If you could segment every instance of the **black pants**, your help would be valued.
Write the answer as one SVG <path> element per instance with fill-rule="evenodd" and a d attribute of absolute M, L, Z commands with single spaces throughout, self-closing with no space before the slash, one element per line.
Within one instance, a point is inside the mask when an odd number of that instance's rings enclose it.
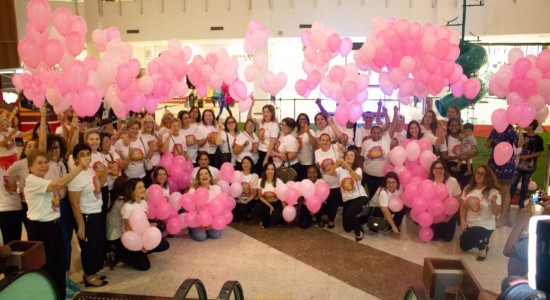
<path fill-rule="evenodd" d="M 359 216 L 362 211 L 362 203 L 361 198 L 355 198 L 357 199 L 352 199 L 345 202 L 344 201 L 342 214 L 343 218 L 342 223 L 343 223 L 343 227 L 346 232 L 349 232 L 353 230 L 356 236 L 360 235 L 362 230 L 361 226 L 361 222 L 359 220 Z"/>
<path fill-rule="evenodd" d="M 14 240 L 21 240 L 22 226 L 24 216 L 23 215 L 23 209 L 19 210 L 0 212 L 0 229 L 2 233 L 4 245 L 5 245 Z"/>
<path fill-rule="evenodd" d="M 298 210 L 298 224 L 300 228 L 305 229 L 306 229 L 312 226 L 313 222 L 313 217 L 311 213 L 307 207 L 303 201 L 303 197 L 299 199 Z"/>
<path fill-rule="evenodd" d="M 109 206 L 110 200 L 110 195 L 109 190 L 107 185 L 106 185 L 101 188 L 102 202 L 102 208 L 101 212 L 105 217 L 107 213 L 110 205 Z"/>
<path fill-rule="evenodd" d="M 371 176 L 363 172 L 362 183 L 367 185 L 369 199 L 373 199 L 372 198 L 380 186 L 382 185 L 384 177 Z"/>
<path fill-rule="evenodd" d="M 114 246 L 115 258 L 116 260 L 124 263 L 134 268 L 141 271 L 147 271 L 150 267 L 150 262 L 148 258 L 148 254 L 155 252 L 161 252 L 165 251 L 169 248 L 169 244 L 167 240 L 163 238 L 158 246 L 154 249 L 147 252 L 139 251 L 131 251 L 125 248 L 122 243 L 120 239 L 111 242 Z"/>
<path fill-rule="evenodd" d="M 307 179 L 307 172 L 308 168 L 312 166 L 313 165 L 302 165 L 301 162 L 298 166 L 297 175 L 298 173 L 297 180 L 297 181 L 301 181 L 305 179 Z"/>
<path fill-rule="evenodd" d="M 101 213 L 97 213 L 93 214 L 82 214 L 85 226 L 85 240 L 78 239 L 81 250 L 81 258 L 83 269 L 85 275 L 93 275 L 103 268 L 105 248 L 105 236 L 106 228 L 105 230 L 106 223 Z"/>
<path fill-rule="evenodd" d="M 74 217 L 68 196 L 65 196 L 60 202 L 60 213 L 59 224 L 64 243 L 65 249 L 65 265 L 66 271 L 70 271 L 72 248 L 71 243 L 75 226 L 75 222 Z"/>
<path fill-rule="evenodd" d="M 274 209 L 273 213 L 270 214 L 270 208 L 261 201 L 256 207 L 258 213 L 262 219 L 262 227 L 266 228 L 270 227 L 273 221 L 276 225 L 283 224 L 282 209 L 283 211 L 282 202 L 278 200 L 270 202 Z"/>
<path fill-rule="evenodd" d="M 327 199 L 323 204 L 320 211 L 316 215 L 317 222 L 320 222 L 322 215 L 325 214 L 327 215 L 330 222 L 334 222 L 337 212 L 339 204 L 342 200 L 341 192 L 339 187 L 331 188 L 329 195 Z"/>
<path fill-rule="evenodd" d="M 29 221 L 28 228 L 28 237 L 29 241 L 41 241 L 44 243 L 46 258 L 46 263 L 42 269 L 50 275 L 53 280 L 60 299 L 65 299 L 66 292 L 65 271 L 65 249 L 59 224 L 58 220 L 46 222 Z"/>
<path fill-rule="evenodd" d="M 436 224 L 432 224 L 431 227 L 433 231 L 433 236 L 432 240 L 434 241 L 440 239 L 447 242 L 451 241 L 454 237 L 458 220 L 459 218 L 459 214 L 458 212 L 447 222 L 441 222 Z"/>
<path fill-rule="evenodd" d="M 260 176 L 263 174 L 264 170 L 263 162 L 268 152 L 258 151 L 259 157 L 258 161 L 255 166 L 255 173 L 259 175 Z M 267 160 L 272 162 L 273 161 L 271 157 L 270 156 Z"/>
<path fill-rule="evenodd" d="M 154 170 L 154 169 L 150 170 L 146 170 L 146 175 L 142 179 L 144 183 L 144 185 L 147 189 L 151 184 L 152 186 L 152 176 L 151 176 Z"/>
<path fill-rule="evenodd" d="M 462 190 L 466 187 L 471 180 L 471 179 L 473 175 L 465 176 L 464 175 L 467 171 L 467 164 L 461 164 L 460 169 L 458 172 L 452 171 L 451 168 L 455 166 L 456 166 L 457 162 L 451 161 L 446 163 L 449 174 L 457 180 Z"/>
<path fill-rule="evenodd" d="M 245 204 L 243 204 L 237 203 L 235 207 L 232 212 L 233 214 L 233 222 L 239 222 L 243 220 L 244 219 L 248 219 L 249 217 L 252 213 L 253 208 L 259 203 L 259 200 L 253 200 Z"/>
<path fill-rule="evenodd" d="M 477 248 L 477 249 L 481 250 L 485 249 L 488 244 L 493 231 L 483 227 L 475 226 L 473 227 L 468 227 L 462 234 L 460 238 L 460 247 L 463 251 L 467 251 L 473 248 Z"/>

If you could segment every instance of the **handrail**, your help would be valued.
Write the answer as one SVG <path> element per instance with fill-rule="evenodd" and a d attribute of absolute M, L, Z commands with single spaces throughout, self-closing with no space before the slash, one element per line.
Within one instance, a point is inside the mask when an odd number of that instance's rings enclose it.
<path fill-rule="evenodd" d="M 204 285 L 200 279 L 192 278 L 188 278 L 182 283 L 175 294 L 173 298 L 173 300 L 181 300 L 186 299 L 186 297 L 190 290 L 194 287 L 195 287 L 198 293 L 198 299 L 201 300 L 207 300 L 207 295 L 206 290 Z"/>
<path fill-rule="evenodd" d="M 229 300 L 232 294 L 233 296 L 234 294 L 234 299 L 237 300 L 244 300 L 244 295 L 242 287 L 238 281 L 232 281 L 230 280 L 225 282 L 221 289 L 217 299 L 220 300 Z"/>

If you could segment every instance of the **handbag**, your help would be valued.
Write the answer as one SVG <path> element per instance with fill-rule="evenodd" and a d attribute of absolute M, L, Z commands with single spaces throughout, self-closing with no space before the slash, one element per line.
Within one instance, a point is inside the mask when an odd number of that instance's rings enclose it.
<path fill-rule="evenodd" d="M 153 162 L 148 158 L 147 157 L 145 153 L 143 160 L 145 169 L 148 171 L 149 171 L 153 170 L 154 166 Z M 141 137 L 140 136 L 140 140 L 144 148 L 144 152 L 146 149 L 146 148 L 143 141 Z"/>
<path fill-rule="evenodd" d="M 534 161 L 531 159 L 520 159 L 516 167 L 519 171 L 528 172 L 532 172 L 535 170 Z"/>
<path fill-rule="evenodd" d="M 369 206 L 367 210 L 368 211 L 367 216 L 368 217 L 367 222 L 367 227 L 371 230 L 375 231 L 382 232 L 388 229 L 389 228 L 389 224 L 385 218 L 379 207 L 375 207 Z M 376 212 L 379 211 L 382 216 L 383 217 L 377 216 L 375 216 L 375 212 Z M 378 197 L 380 193 L 380 188 L 376 196 L 374 197 Z"/>
<path fill-rule="evenodd" d="M 286 183 L 290 181 L 294 181 L 297 176 L 297 172 L 291 167 L 287 153 L 285 153 L 287 166 L 285 168 L 284 161 L 281 167 L 277 168 L 277 177 L 283 181 L 285 183 Z"/>
<path fill-rule="evenodd" d="M 232 153 L 231 152 L 227 153 L 224 153 L 222 152 L 220 147 L 219 146 L 216 150 L 215 157 L 216 155 L 216 160 L 217 168 L 220 169 L 222 164 L 226 162 L 231 162 L 232 157 Z M 231 146 L 230 148 L 228 134 L 226 131 L 226 141 L 229 151 L 231 151 Z"/>

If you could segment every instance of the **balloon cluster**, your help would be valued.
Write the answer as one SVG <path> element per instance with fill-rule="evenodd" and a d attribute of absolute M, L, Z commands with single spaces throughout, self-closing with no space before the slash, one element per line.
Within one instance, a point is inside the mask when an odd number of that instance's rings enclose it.
<path fill-rule="evenodd" d="M 432 152 L 430 143 L 426 139 L 415 140 L 405 139 L 400 146 L 394 147 L 390 152 L 389 157 L 391 164 L 386 165 L 384 172 L 385 173 L 392 171 L 398 174 L 401 186 L 405 186 L 415 178 L 418 180 L 426 179 L 428 171 L 432 163 L 437 159 L 434 153 Z"/>
<path fill-rule="evenodd" d="M 455 62 L 461 52 L 458 46 L 459 37 L 446 26 L 435 27 L 432 23 L 422 25 L 416 22 L 411 23 L 405 19 L 390 19 L 386 21 L 376 17 L 372 22 L 372 30 L 363 46 L 354 53 L 355 62 L 361 70 L 371 69 L 380 73 L 379 78 L 380 86 L 385 95 L 391 95 L 395 89 L 399 90 L 398 95 L 399 101 L 403 104 L 409 104 L 411 95 L 423 99 L 429 94 L 435 95 L 441 92 L 445 86 L 450 85 L 455 96 L 464 95 L 471 100 L 478 94 L 481 88 L 481 83 L 475 78 L 469 79 L 464 75 L 462 67 Z"/>
<path fill-rule="evenodd" d="M 306 206 L 310 212 L 314 214 L 319 211 L 324 201 L 328 198 L 330 191 L 329 185 L 323 181 L 316 185 L 310 179 L 305 179 L 300 182 L 290 181 L 285 184 L 277 185 L 275 191 L 280 200 L 286 202 L 287 206 L 283 210 L 282 214 L 285 221 L 290 222 L 294 220 L 297 214 L 296 209 L 294 206 L 300 197 L 304 197 Z"/>
<path fill-rule="evenodd" d="M 193 228 L 209 226 L 216 230 L 221 230 L 232 221 L 233 216 L 231 211 L 235 208 L 236 204 L 235 200 L 230 196 L 225 193 L 221 193 L 209 201 L 209 193 L 207 189 L 200 187 L 192 193 L 186 193 L 181 196 L 179 202 L 182 208 L 188 212 L 182 213 L 184 221 L 188 227 Z"/>
<path fill-rule="evenodd" d="M 216 184 L 220 187 L 223 193 L 227 193 L 230 197 L 237 198 L 242 194 L 243 190 L 242 186 L 243 174 L 241 171 L 235 171 L 234 167 L 231 163 L 227 162 L 220 167 L 220 178 Z"/>
<path fill-rule="evenodd" d="M 161 186 L 157 184 L 152 184 L 147 191 L 147 204 L 148 208 L 147 213 L 147 218 L 152 220 L 155 219 L 165 222 L 165 228 L 167 233 L 175 235 L 181 232 L 181 230 L 187 228 L 186 224 L 178 214 L 180 208 L 181 208 L 180 199 L 182 195 L 180 192 L 175 192 L 171 193 L 167 200 L 163 194 L 163 190 Z"/>
<path fill-rule="evenodd" d="M 160 160 L 159 165 L 163 167 L 167 170 L 168 176 L 168 182 L 169 188 L 171 193 L 178 191 L 184 190 L 190 185 L 191 179 L 191 174 L 194 168 L 192 163 L 188 161 L 184 157 L 180 155 L 176 156 L 169 152 L 165 152 Z"/>
<path fill-rule="evenodd" d="M 27 5 L 27 13 L 29 20 L 26 29 L 27 36 L 19 41 L 18 52 L 25 66 L 25 73 L 14 75 L 13 82 L 17 89 L 23 91 L 26 98 L 34 102 L 38 108 L 45 103 L 46 96 L 58 114 L 66 109 L 72 104 L 77 114 L 81 116 L 93 115 L 98 109 L 101 104 L 101 93 L 92 85 L 89 77 L 87 65 L 81 61 L 74 59 L 84 50 L 85 37 L 87 30 L 86 23 L 81 16 L 73 16 L 71 12 L 65 8 L 59 8 L 52 13 L 49 3 L 45 0 L 31 0 Z M 56 71 L 52 68 L 58 64 L 63 71 Z M 54 23 L 53 27 L 48 30 L 50 22 Z"/>
<path fill-rule="evenodd" d="M 151 227 L 145 212 L 144 212 L 137 209 L 132 211 L 129 218 L 129 222 L 132 229 L 131 231 L 127 231 L 122 234 L 121 241 L 126 248 L 131 251 L 152 250 L 159 245 L 162 237 L 160 230 L 156 227 Z"/>
<path fill-rule="evenodd" d="M 538 56 L 530 55 L 525 56 L 522 50 L 518 48 L 513 48 L 508 54 L 509 64 L 502 65 L 496 73 L 491 78 L 489 82 L 489 88 L 490 92 L 500 98 L 506 98 L 508 106 L 506 110 L 502 109 L 495 110 L 492 115 L 492 122 L 495 129 L 500 133 L 504 131 L 509 124 L 517 124 L 521 127 L 525 128 L 535 119 L 541 123 L 548 117 L 549 113 L 547 105 L 550 104 L 550 50 L 548 49 L 542 51 Z"/>

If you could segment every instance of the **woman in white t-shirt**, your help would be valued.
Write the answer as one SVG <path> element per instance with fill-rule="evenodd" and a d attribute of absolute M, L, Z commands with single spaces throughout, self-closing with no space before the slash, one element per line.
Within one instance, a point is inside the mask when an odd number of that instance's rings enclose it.
<path fill-rule="evenodd" d="M 123 191 L 115 191 L 115 181 L 122 173 L 122 171 L 126 170 L 128 166 L 128 162 L 121 159 L 119 155 L 114 150 L 112 146 L 111 140 L 111 136 L 109 133 L 101 132 L 100 135 L 101 144 L 100 151 L 104 156 L 107 163 L 107 173 L 108 171 L 107 185 L 109 190 L 109 194 L 110 204 L 111 205 L 115 202 L 118 196 Z"/>
<path fill-rule="evenodd" d="M 257 193 L 257 188 L 259 177 L 257 174 L 252 172 L 252 167 L 254 166 L 252 158 L 246 156 L 241 160 L 242 168 L 243 178 L 241 182 L 242 190 L 242 194 L 235 199 L 236 205 L 233 211 L 233 221 L 238 222 L 242 221 L 242 219 L 250 219 L 251 212 L 254 207 L 258 202 L 258 200 L 255 200 Z"/>
<path fill-rule="evenodd" d="M 145 181 L 146 175 L 144 160 L 146 157 L 150 159 L 156 150 L 147 146 L 147 144 L 141 142 L 140 137 L 140 129 L 141 125 L 139 121 L 135 119 L 130 119 L 126 125 L 127 137 L 119 139 L 115 144 L 115 150 L 123 160 L 125 160 L 128 166 L 125 172 L 129 178 L 139 178 L 143 179 L 144 183 L 151 182 L 146 180 Z"/>
<path fill-rule="evenodd" d="M 152 175 L 153 177 L 153 184 L 157 184 L 162 187 L 163 191 L 163 196 L 167 198 L 171 195 L 168 183 L 168 176 L 167 171 L 164 167 L 160 166 L 157 166 L 154 170 Z"/>
<path fill-rule="evenodd" d="M 435 184 L 442 183 L 447 186 L 449 197 L 460 203 L 461 194 L 462 192 L 458 181 L 450 175 L 445 164 L 442 160 L 437 160 L 432 163 L 428 176 L 428 179 L 432 180 Z M 459 216 L 458 212 L 451 216 L 447 216 L 442 222 L 430 225 L 434 233 L 432 240 L 437 240 L 441 239 L 448 242 L 453 240 Z"/>
<path fill-rule="evenodd" d="M 256 125 L 254 121 L 250 119 L 247 119 L 244 125 L 244 131 L 239 133 L 236 139 L 235 143 L 233 147 L 233 151 L 236 156 L 236 170 L 242 170 L 242 162 L 243 158 L 248 156 L 253 160 L 253 164 L 257 165 L 259 157 L 258 153 L 259 141 L 258 137 L 255 133 Z"/>
<path fill-rule="evenodd" d="M 391 212 L 389 208 L 389 203 L 391 198 L 400 196 L 399 192 L 400 184 L 398 175 L 394 172 L 388 172 L 385 176 L 382 184 L 376 192 L 373 198 L 369 202 L 369 206 L 372 207 L 368 217 L 374 216 L 375 217 L 383 217 L 388 223 L 389 227 L 383 230 L 391 229 L 395 234 L 400 232 L 399 228 L 406 211 L 405 208 L 398 212 Z"/>
<path fill-rule="evenodd" d="M 216 128 L 216 124 L 213 111 L 209 109 L 203 111 L 202 118 L 202 122 L 197 128 L 197 138 L 198 142 L 199 150 L 208 153 L 210 161 L 217 167 L 216 163 L 217 161 L 215 154 L 217 146 L 221 144 L 221 135 L 223 128 L 220 123 Z"/>
<path fill-rule="evenodd" d="M 282 211 L 286 204 L 280 201 L 275 189 L 277 185 L 285 184 L 276 176 L 276 167 L 271 161 L 265 166 L 265 170 L 258 184 L 258 197 L 261 202 L 258 206 L 258 212 L 263 220 L 259 223 L 261 228 L 267 228 L 271 226 L 273 222 L 278 225 L 282 225 L 283 223 Z"/>
<path fill-rule="evenodd" d="M 104 245 L 106 228 L 104 218 L 102 214 L 102 187 L 107 183 L 107 176 L 106 167 L 104 172 L 98 173 L 91 166 L 86 168 L 68 184 L 69 199 L 77 227 L 77 236 L 81 250 L 81 258 L 84 274 L 84 282 L 86 286 L 102 286 L 108 283 L 96 274 L 103 268 L 104 254 Z M 91 157 L 91 149 L 89 145 L 81 143 L 76 145 L 73 149 L 73 157 L 77 167 Z"/>
<path fill-rule="evenodd" d="M 218 157 L 218 164 L 220 168 L 222 164 L 226 162 L 230 162 L 234 167 L 236 162 L 236 156 L 234 153 L 233 148 L 235 144 L 237 137 L 239 133 L 237 129 L 237 122 L 234 117 L 230 116 L 225 121 L 224 126 L 225 130 L 221 134 L 221 144 L 218 146 L 221 151 L 222 155 L 230 154 L 230 160 L 227 160 L 227 158 Z"/>
<path fill-rule="evenodd" d="M 298 173 L 299 169 L 299 163 L 298 156 L 299 144 L 292 132 L 295 126 L 296 126 L 296 122 L 291 118 L 284 118 L 281 123 L 282 125 L 281 130 L 281 134 L 276 143 L 271 153 L 271 156 L 276 167 L 278 168 L 288 164 Z"/>
<path fill-rule="evenodd" d="M 297 118 L 297 129 L 295 135 L 297 140 L 299 144 L 298 156 L 300 167 L 297 180 L 301 180 L 307 178 L 307 169 L 315 163 L 314 151 L 318 148 L 318 140 L 316 136 L 314 131 L 310 127 L 310 123 L 309 116 L 304 113 L 300 113 Z"/>
<path fill-rule="evenodd" d="M 360 165 L 360 159 L 359 155 L 355 149 L 351 149 L 346 151 L 344 158 L 336 160 L 338 161 L 333 165 L 329 171 L 330 175 L 338 177 L 339 184 L 342 195 L 342 199 L 344 203 L 342 214 L 343 219 L 342 221 L 344 230 L 347 232 L 354 231 L 356 241 L 361 241 L 365 235 L 358 216 L 359 216 L 362 210 L 362 205 L 367 196 L 364 188 L 361 184 L 362 172 Z"/>
<path fill-rule="evenodd" d="M 22 227 L 24 216 L 21 199 L 17 191 L 17 185 L 16 180 L 9 175 L 3 167 L 0 167 L 0 178 L 2 178 L 2 183 L 0 183 L 0 229 L 3 241 L 3 246 L 14 240 L 21 240 Z"/>
<path fill-rule="evenodd" d="M 491 168 L 485 165 L 481 165 L 475 170 L 473 179 L 468 186 L 466 186 L 462 194 L 462 198 L 460 210 L 460 225 L 463 232 L 460 238 L 460 247 L 463 251 L 467 251 L 476 247 L 479 251 L 477 258 L 478 262 L 485 260 L 489 249 L 489 240 L 496 226 L 495 217 L 499 215 L 501 210 L 501 190 L 497 179 Z"/>
<path fill-rule="evenodd" d="M 150 267 L 150 262 L 148 258 L 149 254 L 155 252 L 161 252 L 169 249 L 169 243 L 163 237 L 158 246 L 152 250 L 131 251 L 125 248 L 121 241 L 121 237 L 124 232 L 132 230 L 129 219 L 132 212 L 136 209 L 147 213 L 146 189 L 142 180 L 138 178 L 132 178 L 126 181 L 124 195 L 122 200 L 117 200 L 108 214 L 107 219 L 108 228 L 107 229 L 107 238 L 114 246 L 114 251 L 108 254 L 108 263 L 111 270 L 118 262 L 122 262 L 140 271 L 147 271 Z M 156 226 L 154 223 L 150 226 Z"/>
<path fill-rule="evenodd" d="M 14 163 L 17 159 L 17 147 L 15 143 L 15 137 L 17 133 L 17 119 L 15 118 L 11 120 L 11 118 L 7 117 L 7 114 L 12 115 L 8 113 L 2 112 L 0 115 L 0 161 L 4 161 L 10 164 Z M 13 128 L 9 126 L 11 126 L 11 121 L 13 121 Z"/>
<path fill-rule="evenodd" d="M 181 115 L 182 127 L 180 131 L 180 135 L 182 135 L 185 139 L 185 144 L 187 148 L 187 152 L 190 161 L 196 165 L 196 160 L 198 151 L 197 134 L 197 125 L 191 123 L 191 118 L 189 112 L 183 111 Z"/>
<path fill-rule="evenodd" d="M 162 138 L 161 140 L 162 135 L 157 134 L 156 128 L 156 124 L 152 115 L 148 114 L 143 117 L 142 122 L 142 126 L 141 137 L 144 143 L 151 149 L 153 149 L 153 153 L 150 160 L 153 166 L 157 166 L 161 159 L 161 155 L 159 151 L 160 145 L 162 142 Z M 150 178 L 153 171 L 153 169 L 149 170 L 146 170 L 146 176 Z"/>
<path fill-rule="evenodd" d="M 196 106 L 195 106 L 191 108 L 189 112 L 190 116 L 191 123 L 192 127 L 193 125 L 197 126 L 200 125 L 201 121 L 201 114 L 200 109 Z"/>
<path fill-rule="evenodd" d="M 304 201 L 304 197 L 303 196 L 299 198 L 299 205 L 298 224 L 302 229 L 306 229 L 310 227 L 313 223 L 313 215 L 312 214 L 306 205 Z M 319 169 L 316 165 L 310 165 L 306 170 L 306 178 L 313 182 L 315 186 L 319 185 L 322 182 L 326 182 L 322 178 L 321 173 Z"/>
<path fill-rule="evenodd" d="M 259 121 L 252 118 L 253 106 L 250 109 L 249 108 L 247 119 L 251 119 L 256 121 L 260 125 L 258 130 L 259 146 L 259 152 L 258 150 L 259 157 L 258 162 L 255 169 L 258 174 L 263 174 L 265 166 L 271 157 L 271 153 L 274 147 L 276 142 L 279 135 L 279 125 L 277 122 L 275 108 L 272 104 L 268 104 L 263 106 L 262 111 L 262 117 Z M 256 104 L 253 101 L 253 105 Z"/>
<path fill-rule="evenodd" d="M 323 228 L 326 222 L 322 219 L 325 213 L 328 217 L 328 228 L 335 228 L 335 219 L 338 207 L 342 201 L 342 196 L 340 191 L 337 177 L 329 174 L 331 168 L 342 155 L 343 150 L 340 144 L 331 144 L 330 136 L 327 134 L 322 134 L 319 138 L 319 148 L 315 152 L 315 162 L 321 172 L 323 180 L 327 182 L 330 188 L 330 192 L 327 199 L 323 204 L 320 211 L 316 215 L 317 225 Z"/>
<path fill-rule="evenodd" d="M 161 137 L 170 130 L 171 123 L 174 118 L 174 116 L 172 112 L 168 111 L 166 111 L 163 115 L 161 119 L 160 126 L 159 130 L 158 130 L 157 134 Z"/>
<path fill-rule="evenodd" d="M 429 110 L 425 112 L 425 113 L 420 123 L 421 128 L 423 133 L 424 133 L 424 137 L 430 141 L 432 145 L 441 145 L 444 140 L 444 131 L 442 127 L 439 127 L 439 123 L 438 123 L 436 114 L 433 110 Z"/>
<path fill-rule="evenodd" d="M 469 160 L 478 154 L 477 146 L 473 145 L 474 151 L 467 153 L 463 153 L 461 148 L 462 144 L 461 135 L 462 134 L 460 122 L 458 119 L 450 119 L 447 124 L 447 135 L 444 143 L 439 146 L 441 158 L 445 162 L 450 174 L 458 181 L 461 187 L 465 187 L 470 181 L 472 177 L 471 173 L 467 175 L 468 168 L 467 163 Z"/>
<path fill-rule="evenodd" d="M 180 119 L 172 119 L 171 126 L 169 132 L 164 134 L 162 138 L 161 152 L 165 153 L 167 152 L 171 153 L 175 156 L 182 155 L 188 160 L 191 160 L 187 152 L 187 146 L 185 138 L 181 133 L 181 127 L 182 127 Z"/>
<path fill-rule="evenodd" d="M 342 134 L 339 129 L 334 122 L 332 116 L 327 114 L 319 113 L 314 118 L 317 128 L 316 135 L 318 140 L 322 134 L 327 134 L 330 138 L 332 143 L 339 141 L 342 136 Z"/>
<path fill-rule="evenodd" d="M 195 180 L 193 186 L 189 191 L 189 193 L 194 193 L 196 189 L 201 188 L 205 188 L 208 192 L 208 202 L 209 202 L 221 193 L 221 188 L 215 184 L 212 175 L 207 167 L 200 167 L 196 175 Z M 217 239 L 221 237 L 221 230 L 217 230 L 210 227 L 199 227 L 195 228 L 189 228 L 189 234 L 193 240 L 200 242 L 204 241 L 208 238 Z"/>
<path fill-rule="evenodd" d="M 24 194 L 28 205 L 28 210 L 27 215 L 29 222 L 27 233 L 29 240 L 38 241 L 43 241 L 46 255 L 46 263 L 43 268 L 52 278 L 61 299 L 63 299 L 66 293 L 65 260 L 65 248 L 59 222 L 60 212 L 60 201 L 57 191 L 66 185 L 90 165 L 91 157 L 87 157 L 83 158 L 82 163 L 68 174 L 57 180 L 47 180 L 45 177 L 49 169 L 48 157 L 46 153 L 42 151 L 32 151 L 27 157 L 30 173 L 25 182 Z"/>

